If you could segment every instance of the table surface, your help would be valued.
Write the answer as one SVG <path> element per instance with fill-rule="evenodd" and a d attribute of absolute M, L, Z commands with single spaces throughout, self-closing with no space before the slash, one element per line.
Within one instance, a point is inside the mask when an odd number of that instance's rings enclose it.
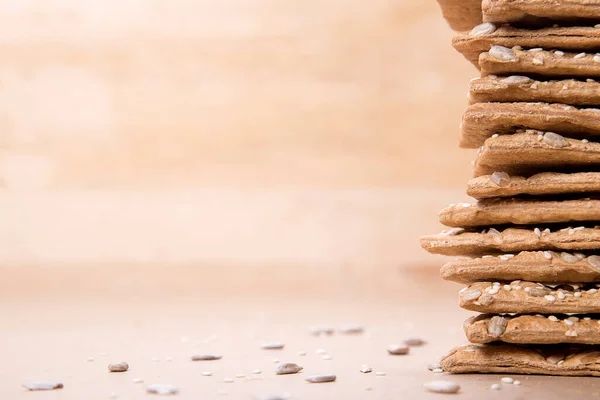
<path fill-rule="evenodd" d="M 462 388 L 458 398 L 497 398 L 510 399 L 597 397 L 600 387 L 597 379 L 532 376 L 521 376 L 522 386 L 504 385 L 500 392 L 489 391 L 490 384 L 501 382 L 498 375 L 464 375 L 434 374 L 426 368 L 452 347 L 465 342 L 460 324 L 470 313 L 457 308 L 456 295 L 458 285 L 441 281 L 436 266 L 432 264 L 402 268 L 300 268 L 164 267 L 103 266 L 84 268 L 3 268 L 0 286 L 0 338 L 5 363 L 0 369 L 0 399 L 106 399 L 115 392 L 120 400 L 147 398 L 144 386 L 155 382 L 180 386 L 180 399 L 218 398 L 249 399 L 262 395 L 287 393 L 294 399 L 408 399 L 445 397 L 423 391 L 422 385 L 430 380 L 445 379 L 460 383 Z M 338 328 L 347 323 L 359 323 L 366 327 L 365 334 L 316 337 L 309 333 L 309 326 L 323 324 Z M 64 389 L 43 393 L 29 393 L 20 385 L 28 379 L 56 379 L 64 383 Z M 424 338 L 428 345 L 412 349 L 407 356 L 389 356 L 386 347 L 409 337 Z M 274 359 L 301 364 L 305 369 L 298 375 L 276 376 Z M 336 383 L 310 384 L 304 381 L 308 375 L 334 372 L 338 377 Z M 213 351 L 224 355 L 220 361 L 191 362 L 190 355 Z M 131 369 L 124 373 L 108 373 L 107 364 L 127 360 Z M 284 350 L 260 350 L 263 341 L 279 341 L 285 344 Z M 358 370 L 363 363 L 387 375 L 363 374 Z M 323 361 L 316 349 L 325 349 L 332 359 Z M 144 384 L 132 383 L 133 378 L 144 378 Z M 201 376 L 204 371 L 211 371 L 213 376 Z M 263 370 L 261 375 L 253 375 L 255 369 Z M 234 383 L 224 383 L 228 377 L 235 379 Z"/>

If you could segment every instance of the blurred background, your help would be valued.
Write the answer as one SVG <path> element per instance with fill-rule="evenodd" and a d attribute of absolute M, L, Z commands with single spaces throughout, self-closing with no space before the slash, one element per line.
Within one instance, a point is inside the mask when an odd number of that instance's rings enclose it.
<path fill-rule="evenodd" d="M 466 100 L 467 83 L 477 71 L 450 47 L 451 34 L 435 1 L 408 0 L 338 1 L 256 0 L 190 1 L 138 0 L 102 1 L 62 0 L 5 0 L 0 3 L 0 233 L 0 262 L 4 265 L 171 264 L 366 266 L 408 265 L 432 258 L 419 249 L 418 236 L 438 232 L 437 211 L 448 203 L 462 200 L 473 154 L 457 148 L 458 128 Z"/>
<path fill-rule="evenodd" d="M 419 235 L 438 233 L 437 212 L 449 203 L 465 200 L 464 186 L 471 173 L 472 151 L 457 149 L 458 133 L 469 81 L 478 71 L 451 48 L 451 34 L 434 0 L 110 0 L 4 0 L 0 2 L 0 254 L 0 341 L 8 364 L 0 368 L 0 398 L 21 399 L 29 395 L 19 384 L 28 379 L 59 379 L 66 385 L 53 399 L 145 399 L 143 387 L 130 383 L 133 376 L 147 382 L 181 385 L 183 398 L 214 398 L 228 392 L 235 399 L 250 398 L 249 394 L 292 392 L 295 399 L 343 398 L 363 400 L 366 386 L 376 398 L 420 398 L 423 381 L 433 379 L 426 366 L 464 340 L 460 326 L 467 313 L 456 306 L 457 285 L 441 281 L 438 271 L 442 261 L 419 248 Z M 307 374 L 335 372 L 339 380 L 333 385 L 307 385 L 302 376 L 283 380 L 273 374 L 273 354 L 259 350 L 258 342 L 275 340 L 287 344 L 276 357 L 301 363 Z M 306 327 L 319 323 L 338 328 L 345 322 L 365 325 L 365 335 L 312 337 Z M 389 356 L 384 347 L 409 337 L 423 338 L 429 344 L 400 358 Z M 214 376 L 203 378 L 188 357 L 194 352 L 225 353 L 222 361 L 209 365 Z M 131 374 L 107 374 L 106 365 L 125 360 L 131 365 Z M 463 377 L 463 388 L 489 386 L 489 379 Z M 388 375 L 359 374 L 363 362 Z M 247 377 L 228 385 L 223 379 L 241 374 Z M 327 362 L 314 352 L 321 347 L 329 351 Z M 254 369 L 266 371 L 255 379 Z"/>

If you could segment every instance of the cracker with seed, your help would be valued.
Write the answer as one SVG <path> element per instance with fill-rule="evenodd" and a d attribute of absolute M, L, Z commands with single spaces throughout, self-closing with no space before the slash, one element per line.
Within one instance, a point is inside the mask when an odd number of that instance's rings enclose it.
<path fill-rule="evenodd" d="M 486 199 L 478 201 L 475 205 L 464 203 L 452 205 L 440 211 L 440 222 L 444 225 L 451 227 L 467 227 L 488 226 L 510 224 L 520 225 L 554 223 L 561 223 L 591 221 L 600 221 L 600 199 L 590 198 L 567 200 L 542 200 L 530 198 L 500 198 L 496 199 Z"/>
<path fill-rule="evenodd" d="M 467 194 L 477 199 L 481 199 L 499 197 L 509 197 L 521 195 L 531 195 L 538 196 L 568 194 L 587 193 L 600 193 L 600 172 L 594 172 L 564 173 L 544 172 L 527 177 L 521 176 L 511 176 L 501 171 L 495 171 L 491 174 L 477 177 L 468 181 L 467 186 Z"/>
<path fill-rule="evenodd" d="M 523 48 L 533 48 L 558 49 L 578 53 L 583 51 L 595 53 L 600 47 L 600 29 L 592 27 L 577 27 L 573 26 L 563 27 L 549 27 L 538 29 L 524 29 L 507 25 L 498 25 L 490 22 L 486 22 L 468 31 L 456 33 L 453 38 L 452 46 L 477 67 L 480 53 L 487 52 L 494 45 L 510 48 L 519 46 Z"/>
<path fill-rule="evenodd" d="M 558 1 L 538 0 L 482 0 L 482 6 L 483 20 L 493 22 L 519 22 L 539 24 L 540 23 L 548 23 L 547 20 L 560 21 L 598 21 L 600 13 L 600 3 L 596 0 L 562 0 Z"/>
<path fill-rule="evenodd" d="M 590 108 L 581 108 L 560 104 L 534 103 L 521 102 L 517 103 L 480 103 L 469 105 L 463 116 L 461 130 L 460 146 L 466 148 L 477 148 L 484 144 L 485 140 L 495 134 L 513 133 L 519 128 L 528 128 L 537 130 L 554 132 L 576 138 L 591 138 L 600 135 L 600 109 Z"/>
<path fill-rule="evenodd" d="M 530 75 L 554 77 L 564 77 L 595 78 L 600 77 L 600 55 L 590 54 L 584 52 L 576 53 L 555 52 L 535 49 L 531 50 L 520 50 L 516 48 L 511 49 L 495 45 L 487 52 L 481 53 L 478 61 L 482 75 Z"/>
<path fill-rule="evenodd" d="M 600 344 L 600 321 L 597 316 L 590 317 L 585 315 L 573 316 L 562 315 L 546 317 L 540 314 L 534 315 L 516 315 L 518 316 L 482 314 L 468 319 L 463 325 L 466 336 L 471 343 L 489 343 L 499 341 L 507 343 L 532 344 L 555 344 L 562 343 L 593 344 Z"/>
<path fill-rule="evenodd" d="M 484 144 L 477 153 L 474 165 L 474 175 L 476 176 L 492 174 L 497 171 L 501 171 L 511 175 L 525 174 L 529 175 L 543 171 L 573 172 L 582 170 L 591 171 L 600 167 L 600 143 L 568 138 L 551 132 L 545 132 L 534 130 L 519 131 L 515 134 L 494 136 L 486 140 Z"/>
<path fill-rule="evenodd" d="M 459 304 L 461 308 L 484 313 L 516 313 L 520 314 L 533 313 L 551 314 L 556 313 L 600 313 L 600 296 L 594 284 L 583 283 L 579 284 L 566 284 L 556 287 L 528 281 L 514 281 L 510 283 L 511 290 L 505 290 L 501 282 L 495 285 L 491 282 L 478 282 L 470 284 L 459 292 Z"/>
<path fill-rule="evenodd" d="M 595 81 L 581 81 L 570 79 L 555 81 L 544 81 L 536 80 L 520 75 L 513 75 L 506 77 L 496 77 L 492 75 L 471 80 L 469 87 L 469 100 L 470 104 L 490 102 L 531 102 L 560 103 L 581 106 L 600 106 L 600 83 Z"/>
<path fill-rule="evenodd" d="M 482 22 L 481 4 L 481 0 L 438 0 L 443 15 L 452 29 L 459 31 L 460 30 L 467 30 Z"/>
<path fill-rule="evenodd" d="M 455 373 L 481 373 L 524 374 L 559 375 L 572 376 L 600 376 L 600 352 L 596 346 L 588 346 L 567 344 L 563 345 L 545 345 L 541 346 L 506 344 L 494 344 L 490 345 L 470 345 L 457 347 L 443 357 L 440 363 L 444 371 Z"/>
<path fill-rule="evenodd" d="M 582 251 L 600 249 L 600 228 L 580 226 L 564 230 L 552 231 L 542 228 L 538 234 L 534 228 L 518 228 L 512 227 L 499 231 L 493 228 L 482 232 L 470 232 L 456 228 L 439 234 L 422 237 L 420 241 L 422 247 L 430 253 L 454 256 L 474 256 L 502 252 L 538 251 L 547 250 Z"/>
<path fill-rule="evenodd" d="M 563 252 L 543 251 L 524 251 L 515 255 L 510 254 L 469 259 L 459 259 L 446 263 L 441 269 L 441 277 L 446 280 L 464 283 L 468 283 L 493 279 L 500 281 L 524 280 L 557 283 L 575 283 L 600 281 L 600 256 L 594 255 L 587 256 L 580 253 L 572 254 Z"/>

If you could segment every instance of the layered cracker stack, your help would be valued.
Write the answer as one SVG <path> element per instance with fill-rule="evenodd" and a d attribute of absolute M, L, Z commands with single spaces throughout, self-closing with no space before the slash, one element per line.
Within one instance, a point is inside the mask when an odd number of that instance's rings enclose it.
<path fill-rule="evenodd" d="M 600 82 L 600 4 L 600 0 L 439 0 L 446 17 L 454 29 L 469 29 L 455 35 L 453 42 L 455 48 L 480 69 L 481 77 L 470 81 L 469 103 L 461 125 L 460 147 L 477 149 L 473 178 L 467 184 L 467 193 L 478 201 L 474 204 L 455 204 L 441 211 L 440 221 L 451 229 L 440 234 L 422 238 L 422 247 L 433 253 L 460 257 L 442 266 L 442 278 L 468 285 L 459 292 L 460 307 L 481 313 L 464 323 L 467 339 L 474 344 L 455 348 L 440 362 L 444 370 L 457 373 L 480 372 L 548 374 L 553 375 L 600 375 L 600 340 L 600 224 Z"/>

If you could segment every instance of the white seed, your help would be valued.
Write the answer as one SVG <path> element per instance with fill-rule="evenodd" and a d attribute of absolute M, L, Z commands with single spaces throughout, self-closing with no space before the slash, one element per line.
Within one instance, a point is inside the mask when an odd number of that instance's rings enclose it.
<path fill-rule="evenodd" d="M 449 381 L 432 381 L 424 384 L 424 389 L 427 391 L 437 393 L 447 393 L 451 394 L 458 393 L 460 389 L 460 385 L 456 383 Z"/>
<path fill-rule="evenodd" d="M 391 345 L 387 347 L 387 350 L 390 355 L 405 355 L 409 353 L 409 347 L 404 345 Z"/>
<path fill-rule="evenodd" d="M 146 387 L 146 390 L 148 393 L 162 395 L 175 395 L 179 393 L 179 388 L 175 386 L 171 385 L 163 384 L 151 384 Z"/>
<path fill-rule="evenodd" d="M 562 252 L 560 256 L 562 260 L 568 263 L 575 263 L 579 261 L 579 258 L 576 256 L 572 254 L 566 252 Z"/>
<path fill-rule="evenodd" d="M 503 61 L 515 61 L 518 59 L 517 58 L 513 50 L 502 46 L 495 45 L 494 44 L 489 51 L 489 55 L 494 58 Z"/>
<path fill-rule="evenodd" d="M 273 358 L 272 361 L 274 363 L 278 363 L 281 361 L 277 358 Z"/>
<path fill-rule="evenodd" d="M 574 56 L 574 59 L 580 59 L 585 57 L 587 55 L 585 54 L 587 53 L 583 52 L 581 53 L 580 53 Z"/>
<path fill-rule="evenodd" d="M 464 208 L 467 208 L 472 207 L 472 204 L 468 203 L 459 203 L 460 206 Z"/>
<path fill-rule="evenodd" d="M 543 137 L 543 141 L 547 144 L 553 147 L 560 148 L 561 148 L 565 147 L 569 145 L 569 143 L 564 137 L 553 132 L 546 132 Z"/>
<path fill-rule="evenodd" d="M 502 377 L 501 380 L 501 382 L 509 384 L 512 384 L 514 381 L 514 379 L 510 377 Z"/>
<path fill-rule="evenodd" d="M 236 374 L 235 378 L 242 379 L 246 377 L 244 374 Z"/>
<path fill-rule="evenodd" d="M 516 379 L 513 383 L 513 384 L 518 386 L 521 385 L 521 381 L 517 380 Z"/>
<path fill-rule="evenodd" d="M 254 371 L 253 369 L 253 374 L 261 374 L 262 372 L 263 371 L 259 369 L 255 369 Z"/>
<path fill-rule="evenodd" d="M 206 376 L 212 376 L 213 374 L 213 373 L 209 371 L 206 371 L 201 373 L 203 374 L 201 375 Z"/>
<path fill-rule="evenodd" d="M 564 56 L 564 52 L 559 50 L 557 50 L 553 53 L 558 56 L 560 56 L 558 57 Z"/>
<path fill-rule="evenodd" d="M 212 354 L 195 354 L 197 355 L 192 355 L 191 360 L 194 361 L 207 361 L 220 360 L 222 357 L 222 355 Z"/>
<path fill-rule="evenodd" d="M 340 332 L 344 334 L 360 334 L 364 332 L 364 326 L 356 324 L 348 324 L 346 325 L 345 325 L 340 328 Z"/>
<path fill-rule="evenodd" d="M 564 323 L 569 326 L 573 326 L 574 324 L 574 322 L 570 320 L 566 319 L 562 321 L 564 322 Z"/>
<path fill-rule="evenodd" d="M 490 319 L 488 324 L 487 331 L 492 337 L 497 338 L 501 336 L 504 332 L 506 328 L 508 323 L 507 319 L 501 316 L 495 316 Z"/>
<path fill-rule="evenodd" d="M 600 55 L 597 54 L 593 56 L 593 61 L 599 63 L 600 63 Z"/>
<path fill-rule="evenodd" d="M 109 372 L 124 372 L 128 370 L 130 368 L 129 367 L 128 363 L 123 361 L 123 362 L 113 364 L 109 364 L 108 367 Z"/>
<path fill-rule="evenodd" d="M 311 334 L 315 336 L 329 336 L 333 335 L 334 331 L 334 328 L 327 326 L 316 326 L 311 328 L 310 327 Z"/>
<path fill-rule="evenodd" d="M 472 36 L 479 36 L 488 35 L 496 31 L 497 28 L 496 25 L 490 22 L 485 22 L 476 26 L 471 30 L 469 34 Z"/>
<path fill-rule="evenodd" d="M 581 295 L 581 292 L 577 292 L 573 293 L 573 296 L 576 297 L 581 297 L 582 293 Z"/>
<path fill-rule="evenodd" d="M 534 230 L 535 235 L 539 238 L 541 238 L 541 233 L 540 229 L 536 227 Z"/>
<path fill-rule="evenodd" d="M 543 48 L 539 48 L 540 47 L 536 48 L 532 48 L 527 51 L 530 52 L 530 53 L 543 51 Z"/>
<path fill-rule="evenodd" d="M 322 375 L 312 375 L 307 377 L 306 380 L 307 381 L 311 383 L 321 383 L 332 382 L 336 380 L 336 375 L 334 374 L 324 374 Z"/>
<path fill-rule="evenodd" d="M 536 57 L 532 59 L 532 63 L 535 65 L 542 65 L 544 64 L 544 60 L 540 58 Z"/>
<path fill-rule="evenodd" d="M 294 374 L 299 372 L 304 368 L 294 363 L 283 363 L 276 368 L 276 374 L 279 375 Z"/>
<path fill-rule="evenodd" d="M 407 346 L 414 347 L 418 347 L 423 345 L 426 344 L 426 341 L 422 339 L 418 338 L 407 338 L 409 339 L 405 339 L 404 342 Z"/>
<path fill-rule="evenodd" d="M 545 258 L 549 260 L 553 259 L 552 258 L 552 253 L 548 251 L 546 251 L 543 253 Z"/>
<path fill-rule="evenodd" d="M 491 390 L 500 390 L 501 388 L 500 384 L 492 384 L 490 387 Z"/>
<path fill-rule="evenodd" d="M 279 342 L 269 342 L 261 344 L 260 348 L 264 350 L 279 350 L 284 348 L 284 344 Z"/>
<path fill-rule="evenodd" d="M 223 381 L 225 383 L 234 383 L 234 379 L 230 378 L 224 378 Z"/>
<path fill-rule="evenodd" d="M 328 353 L 327 352 L 327 351 L 321 348 L 320 348 L 316 350 L 316 354 L 320 355 Z"/>
<path fill-rule="evenodd" d="M 30 381 L 22 384 L 22 386 L 31 391 L 42 391 L 59 389 L 63 388 L 63 384 L 61 382 L 53 381 Z"/>
<path fill-rule="evenodd" d="M 508 85 L 517 85 L 527 83 L 531 82 L 531 78 L 524 76 L 513 75 L 503 79 L 502 82 Z"/>
<path fill-rule="evenodd" d="M 543 297 L 545 298 L 545 299 L 550 302 L 555 302 L 556 300 L 557 299 L 553 296 L 551 295 L 547 295 Z"/>
<path fill-rule="evenodd" d="M 431 372 L 438 373 L 443 373 L 444 371 L 443 369 L 439 368 L 437 369 L 435 369 Z"/>
<path fill-rule="evenodd" d="M 378 376 L 385 376 L 386 374 L 387 373 L 380 371 L 375 372 L 375 375 Z"/>
<path fill-rule="evenodd" d="M 512 290 L 512 287 L 509 285 L 505 285 L 503 286 L 504 290 L 508 291 Z"/>
<path fill-rule="evenodd" d="M 597 289 L 593 288 L 591 290 L 590 288 L 587 292 L 587 293 L 592 294 L 596 293 L 597 291 Z"/>
<path fill-rule="evenodd" d="M 363 365 L 361 365 L 360 372 L 363 373 L 370 373 L 372 372 L 372 368 L 369 366 L 365 364 Z"/>
<path fill-rule="evenodd" d="M 323 361 L 324 360 L 332 360 L 332 356 L 330 355 L 326 355 L 328 354 L 324 355 L 321 357 Z"/>
<path fill-rule="evenodd" d="M 600 272 L 600 256 L 596 255 L 592 255 L 592 256 L 587 257 L 587 261 L 589 265 L 593 267 L 596 271 Z"/>
<path fill-rule="evenodd" d="M 502 187 L 506 187 L 510 185 L 510 179 L 511 179 L 508 173 L 500 171 L 496 171 L 491 175 L 491 179 L 497 186 Z"/>
<path fill-rule="evenodd" d="M 141 378 L 135 378 L 131 380 L 133 381 L 131 382 L 136 383 L 142 383 L 145 381 Z"/>
<path fill-rule="evenodd" d="M 441 369 L 441 367 L 439 363 L 429 363 L 427 367 L 429 369 L 427 370 L 433 371 L 435 369 Z"/>
<path fill-rule="evenodd" d="M 562 300 L 565 299 L 566 295 L 562 291 L 558 291 L 557 294 L 558 299 Z"/>

